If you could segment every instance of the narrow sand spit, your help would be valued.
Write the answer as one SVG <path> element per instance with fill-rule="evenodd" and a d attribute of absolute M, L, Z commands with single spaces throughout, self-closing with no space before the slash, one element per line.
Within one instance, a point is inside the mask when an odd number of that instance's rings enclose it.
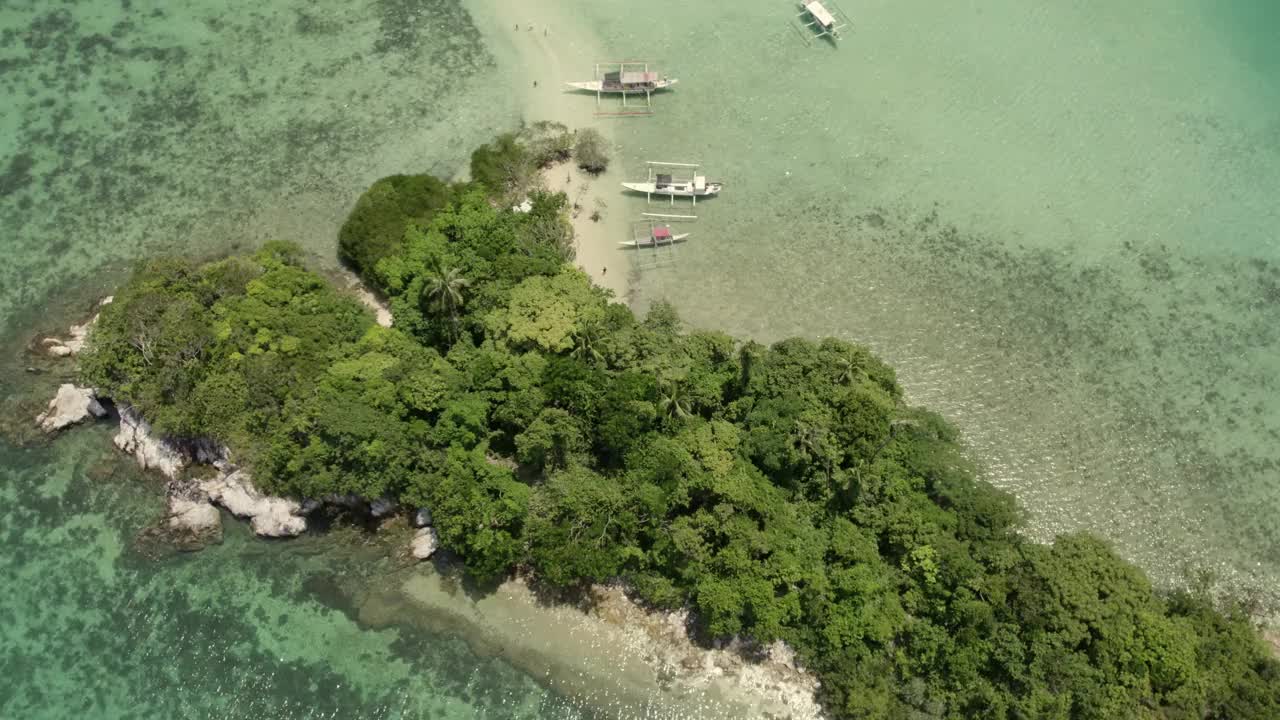
<path fill-rule="evenodd" d="M 526 0 L 515 13 L 502 0 L 470 0 L 465 3 L 487 44 L 498 58 L 501 75 L 521 97 L 525 122 L 554 121 L 575 129 L 592 127 L 600 131 L 610 145 L 615 169 L 620 163 L 616 121 L 594 118 L 595 99 L 590 94 L 566 92 L 564 82 L 590 76 L 595 62 L 607 57 L 581 18 L 572 17 L 550 0 Z M 631 260 L 617 242 L 629 239 L 630 225 L 620 187 L 621 175 L 614 169 L 593 178 L 569 163 L 543 173 L 548 189 L 565 192 L 580 208 L 573 221 L 577 248 L 576 263 L 599 285 L 612 291 L 619 301 L 628 301 Z M 599 210 L 599 220 L 590 219 Z"/>

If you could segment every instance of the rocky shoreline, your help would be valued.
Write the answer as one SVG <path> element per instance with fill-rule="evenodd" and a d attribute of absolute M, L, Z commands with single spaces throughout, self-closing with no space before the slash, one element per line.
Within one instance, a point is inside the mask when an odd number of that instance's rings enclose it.
<path fill-rule="evenodd" d="M 335 496 L 302 500 L 265 495 L 256 488 L 248 471 L 234 464 L 230 449 L 206 438 L 176 439 L 157 435 L 147 420 L 131 406 L 115 407 L 120 427 L 114 438 L 115 447 L 134 458 L 141 469 L 154 471 L 165 477 L 168 513 L 159 526 L 179 548 L 196 549 L 222 538 L 220 507 L 247 523 L 256 535 L 266 538 L 294 537 L 307 531 L 306 517 L 322 507 L 331 506 L 365 513 L 376 520 L 399 509 L 388 499 L 367 500 L 353 496 Z M 82 423 L 111 416 L 111 399 L 99 397 L 97 390 L 64 382 L 35 423 L 44 433 L 51 434 Z M 72 358 L 84 349 L 89 332 L 100 316 L 98 311 L 82 324 L 72 325 L 65 337 L 49 336 L 38 338 L 33 346 L 51 358 Z M 421 561 L 430 558 L 438 546 L 429 511 L 422 509 L 414 515 L 416 532 L 408 551 Z M 377 316 L 378 324 L 391 325 L 390 311 L 350 275 L 347 288 Z M 114 300 L 110 295 L 97 303 L 97 310 Z M 213 474 L 200 476 L 203 468 L 213 469 Z"/>
<path fill-rule="evenodd" d="M 254 533 L 262 538 L 286 538 L 300 535 L 308 530 L 307 516 L 326 506 L 358 511 L 378 520 L 400 509 L 387 499 L 366 500 L 353 496 L 333 496 L 301 500 L 264 494 L 256 488 L 248 471 L 232 462 L 229 449 L 206 439 L 178 441 L 158 435 L 141 415 L 128 406 L 118 409 L 119 429 L 113 440 L 119 450 L 132 457 L 142 469 L 156 472 L 165 477 L 168 512 L 162 522 L 177 546 L 191 550 L 220 539 L 222 530 L 218 507 L 247 522 Z M 48 412 L 37 419 L 43 429 L 50 433 L 93 418 L 109 416 L 93 390 L 64 383 Z M 429 559 L 438 546 L 429 511 L 421 509 L 413 517 L 417 529 L 409 549 L 412 555 L 421 560 Z M 212 468 L 213 474 L 200 473 Z"/>
<path fill-rule="evenodd" d="M 643 607 L 631 599 L 624 588 L 616 585 L 593 585 L 589 591 L 591 616 L 620 629 L 629 639 L 632 645 L 660 669 L 660 674 L 688 688 L 701 690 L 718 686 L 733 690 L 735 695 L 743 694 L 760 698 L 774 716 L 784 711 L 794 720 L 819 720 L 823 715 L 814 697 L 820 683 L 798 663 L 794 650 L 780 640 L 764 647 L 736 638 L 708 649 L 695 644 L 688 632 L 690 619 L 687 611 L 656 612 Z"/>
<path fill-rule="evenodd" d="M 781 642 L 763 648 L 736 639 L 707 649 L 690 637 L 688 611 L 660 612 L 646 609 L 629 598 L 624 587 L 616 585 L 593 585 L 583 594 L 576 608 L 569 604 L 556 612 L 557 621 L 582 623 L 612 636 L 614 645 L 635 657 L 654 692 L 703 693 L 749 704 L 765 716 L 815 720 L 824 717 L 814 696 L 819 682 L 796 663 L 794 653 Z M 308 531 L 308 516 L 325 507 L 352 511 L 377 521 L 403 510 L 384 498 L 370 501 L 350 495 L 301 500 L 269 496 L 257 491 L 248 472 L 230 461 L 228 449 L 207 441 L 176 441 L 159 436 L 132 407 L 118 408 L 119 429 L 113 443 L 145 469 L 166 477 L 167 513 L 147 534 L 182 550 L 196 550 L 221 541 L 223 531 L 220 507 L 245 522 L 262 538 L 290 538 Z M 91 389 L 64 384 L 50 406 L 60 408 L 72 397 L 77 401 L 72 412 L 55 416 L 75 419 L 46 432 L 53 433 L 77 423 L 110 415 Z M 419 561 L 431 558 L 439 546 L 430 511 L 421 507 L 408 516 L 415 530 L 403 554 Z M 514 597 L 527 614 L 547 611 L 523 579 L 505 582 L 499 591 L 509 603 Z M 102 412 L 80 411 L 80 403 L 96 406 Z"/>
<path fill-rule="evenodd" d="M 306 499 L 275 497 L 259 492 L 247 470 L 235 464 L 230 449 L 208 439 L 178 439 L 161 436 L 134 407 L 115 405 L 92 389 L 64 382 L 35 423 L 48 436 L 83 423 L 111 417 L 120 423 L 112 442 L 143 469 L 164 476 L 167 510 L 163 518 L 142 533 L 182 550 L 198 550 L 223 538 L 221 509 L 246 522 L 256 535 L 265 538 L 292 538 L 308 531 L 308 517 L 324 508 L 351 512 L 374 521 L 405 513 L 414 531 L 401 553 L 418 561 L 432 558 L 439 544 L 429 508 L 403 509 L 385 497 L 371 500 L 348 495 Z M 814 696 L 818 681 L 796 664 L 794 654 L 781 642 L 763 649 L 738 640 L 709 648 L 699 646 L 688 633 L 688 612 L 658 612 L 644 608 L 630 599 L 622 586 L 593 585 L 580 597 L 577 606 L 565 605 L 553 611 L 544 607 L 523 579 L 507 581 L 498 591 L 507 602 L 515 598 L 527 614 L 552 613 L 557 621 L 584 623 L 609 636 L 642 664 L 643 683 L 656 692 L 678 687 L 682 693 L 698 692 L 734 698 L 735 705 L 748 700 L 752 708 L 768 716 L 815 720 L 823 716 Z M 53 359 L 72 358 L 83 350 L 89 330 L 98 317 L 71 327 L 67 338 L 42 337 L 33 345 Z M 390 322 L 389 314 L 377 299 L 367 293 L 359 299 L 378 314 L 380 324 Z"/>
<path fill-rule="evenodd" d="M 85 347 L 89 332 L 98 319 L 102 307 L 113 302 L 114 296 L 107 296 L 98 301 L 94 314 L 84 323 L 70 326 L 66 337 L 48 336 L 37 338 L 36 344 L 43 352 L 52 357 L 59 358 L 69 357 L 79 354 Z"/>

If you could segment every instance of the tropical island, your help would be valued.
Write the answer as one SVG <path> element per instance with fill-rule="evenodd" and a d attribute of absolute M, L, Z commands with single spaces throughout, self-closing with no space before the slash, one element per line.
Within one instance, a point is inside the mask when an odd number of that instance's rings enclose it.
<path fill-rule="evenodd" d="M 835 340 L 789 339 L 767 347 L 712 331 L 684 329 L 673 307 L 659 303 L 639 318 L 573 266 L 573 235 L 564 194 L 539 191 L 531 181 L 539 167 L 571 156 L 573 139 L 544 126 L 535 133 L 503 136 L 472 155 L 471 182 L 451 184 L 424 174 L 378 180 L 361 198 L 339 234 L 339 255 L 389 306 L 395 324 L 383 328 L 366 308 L 310 268 L 295 246 L 271 242 L 255 253 L 202 262 L 179 258 L 152 259 L 104 306 L 79 359 L 82 384 L 138 415 L 165 437 L 223 445 L 262 493 L 301 499 L 357 496 L 429 513 L 440 544 L 481 584 L 519 572 L 544 587 L 570 592 L 592 582 L 617 582 L 653 608 L 690 607 L 704 639 L 743 636 L 761 644 L 783 640 L 821 681 L 820 698 L 833 718 L 1280 718 L 1280 664 L 1269 656 L 1243 604 L 1214 599 L 1200 587 L 1165 595 L 1096 536 L 1073 533 L 1047 546 L 1022 539 L 1014 500 L 981 480 L 962 452 L 956 431 L 937 414 L 907 405 L 892 370 L 862 347 Z"/>

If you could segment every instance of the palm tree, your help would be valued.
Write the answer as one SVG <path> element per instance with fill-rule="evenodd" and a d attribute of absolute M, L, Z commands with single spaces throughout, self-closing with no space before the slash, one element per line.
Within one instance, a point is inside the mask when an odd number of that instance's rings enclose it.
<path fill-rule="evenodd" d="M 882 441 L 867 458 L 858 460 L 853 468 L 856 481 L 860 485 L 862 481 L 862 469 L 873 464 L 879 455 L 897 436 L 900 428 L 909 428 L 916 432 L 922 429 L 922 424 L 915 418 L 907 415 L 899 414 L 890 420 L 888 433 Z M 844 492 L 847 496 L 853 490 L 853 486 L 845 488 Z M 902 413 L 901 405 L 896 412 Z"/>
<path fill-rule="evenodd" d="M 851 385 L 859 378 L 862 373 L 862 366 L 859 358 L 852 355 L 847 355 L 837 361 L 837 378 L 838 382 L 844 385 Z"/>
<path fill-rule="evenodd" d="M 821 461 L 829 481 L 833 470 L 831 453 L 829 452 L 828 431 L 820 425 L 803 420 L 797 420 L 789 438 L 793 448 L 799 452 L 807 462 Z"/>
<path fill-rule="evenodd" d="M 603 356 L 595 346 L 598 334 L 595 327 L 585 327 L 573 336 L 574 346 L 571 356 L 577 359 L 598 363 L 603 360 Z"/>
<path fill-rule="evenodd" d="M 432 263 L 429 273 L 424 279 L 422 298 L 425 303 L 438 314 L 447 315 L 452 323 L 456 324 L 459 312 L 465 301 L 463 291 L 471 285 L 469 280 L 461 276 L 461 272 L 457 267 L 445 268 L 438 260 Z"/>
<path fill-rule="evenodd" d="M 692 416 L 690 401 L 681 383 L 674 381 L 660 382 L 659 393 L 659 409 L 664 416 L 673 419 L 684 419 Z"/>

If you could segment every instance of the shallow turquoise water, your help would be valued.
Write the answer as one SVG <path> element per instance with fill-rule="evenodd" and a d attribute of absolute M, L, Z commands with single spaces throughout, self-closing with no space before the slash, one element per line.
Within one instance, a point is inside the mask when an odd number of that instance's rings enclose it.
<path fill-rule="evenodd" d="M 340 551 L 325 537 L 274 545 L 255 540 L 238 524 L 228 522 L 225 542 L 196 554 L 154 554 L 136 539 L 138 531 L 164 513 L 155 480 L 139 478 L 128 462 L 107 451 L 107 433 L 101 428 L 68 435 L 51 447 L 22 451 L 0 445 L 2 568 L 6 581 L 0 589 L 0 615 L 6 619 L 0 638 L 0 716 L 18 718 L 114 717 L 327 718 L 579 718 L 583 714 L 496 656 L 480 657 L 460 638 L 406 626 L 377 630 L 356 623 L 349 589 L 387 574 L 386 552 L 345 537 Z"/>
<path fill-rule="evenodd" d="M 44 300 L 53 289 L 80 280 L 106 263 L 125 262 L 152 252 L 212 252 L 273 237 L 296 240 L 326 257 L 333 256 L 333 230 L 361 190 L 378 177 L 411 167 L 449 175 L 464 165 L 470 148 L 514 122 L 518 112 L 502 86 L 492 82 L 493 62 L 456 0 L 205 2 L 201 0 L 42 3 L 21 0 L 0 5 L 0 93 L 10 100 L 0 105 L 0 218 L 7 262 L 0 265 L 0 326 Z"/>
<path fill-rule="evenodd" d="M 604 48 L 653 60 L 682 81 L 678 91 L 657 98 L 658 116 L 616 124 L 623 170 L 637 172 L 644 160 L 700 160 L 728 189 L 708 204 L 676 266 L 638 276 L 642 302 L 667 296 L 695 323 L 768 340 L 792 334 L 832 334 L 870 344 L 898 368 L 911 397 L 956 419 L 993 480 L 1022 497 L 1039 536 L 1082 526 L 1100 531 L 1162 580 L 1175 581 L 1187 561 L 1218 568 L 1231 586 L 1280 587 L 1280 324 L 1280 216 L 1280 9 L 1267 3 L 1184 0 L 1040 4 L 1003 0 L 955 3 L 843 1 L 857 26 L 839 45 L 800 43 L 783 3 L 767 0 L 722 4 L 653 0 L 640 21 L 623 0 L 563 1 L 598 28 Z M 403 169 L 455 173 L 469 148 L 519 117 L 501 65 L 454 0 L 122 3 L 3 3 L 0 13 L 0 331 L 0 398 L 7 403 L 58 378 L 25 376 L 23 344 L 34 330 L 63 326 L 112 285 L 134 259 L 156 252 L 213 252 L 275 236 L 296 240 L 331 259 L 336 224 L 371 179 Z M 584 711 L 444 625 L 377 628 L 360 622 L 350 591 L 386 573 L 385 553 L 347 542 L 259 543 L 230 524 L 225 544 L 197 555 L 150 557 L 134 541 L 160 510 L 158 489 L 113 457 L 104 428 L 24 451 L 0 443 L 0 561 L 7 581 L 0 591 L 0 717 L 576 717 Z M 619 198 L 609 211 L 639 214 L 644 202 Z M 591 100 L 566 96 L 589 119 Z"/>
<path fill-rule="evenodd" d="M 494 65 L 461 7 L 449 1 L 163 3 L 125 0 L 119 3 L 0 3 L 0 253 L 0 397 L 7 409 L 24 396 L 45 393 L 69 367 L 34 377 L 21 369 L 36 362 L 22 348 L 32 331 L 66 327 L 111 287 L 137 258 L 158 252 L 211 253 L 273 237 L 288 237 L 331 259 L 336 226 L 360 190 L 376 177 L 411 168 L 453 174 L 471 147 L 516 121 L 516 105 L 492 79 Z M 239 524 L 228 523 L 225 543 L 195 555 L 152 555 L 136 538 L 162 514 L 160 487 L 110 451 L 110 430 L 100 426 L 22 451 L 0 440 L 0 561 L 5 579 L 0 595 L 0 717 L 453 718 L 578 718 L 584 712 L 507 663 L 497 651 L 481 652 L 447 628 L 360 625 L 355 593 L 393 573 L 387 550 L 351 538 L 272 544 L 254 541 Z"/>
<path fill-rule="evenodd" d="M 682 84 L 658 99 L 656 116 L 626 125 L 624 153 L 630 172 L 642 175 L 644 160 L 697 160 L 727 187 L 722 196 L 704 204 L 674 267 L 641 273 L 642 297 L 672 299 L 691 322 L 767 340 L 794 334 L 834 335 L 870 344 L 898 369 L 911 400 L 940 409 L 959 424 L 993 480 L 1025 501 L 1038 537 L 1083 527 L 1098 530 L 1163 581 L 1176 582 L 1188 563 L 1212 567 L 1233 587 L 1280 587 L 1280 259 L 1280 9 L 1273 3 L 1146 0 L 1132 3 L 918 2 L 843 2 L 855 25 L 837 45 L 821 41 L 807 48 L 772 2 L 743 3 L 726 15 L 714 5 L 657 0 L 642 27 L 628 21 L 623 0 L 592 3 L 610 47 L 639 48 Z"/>

